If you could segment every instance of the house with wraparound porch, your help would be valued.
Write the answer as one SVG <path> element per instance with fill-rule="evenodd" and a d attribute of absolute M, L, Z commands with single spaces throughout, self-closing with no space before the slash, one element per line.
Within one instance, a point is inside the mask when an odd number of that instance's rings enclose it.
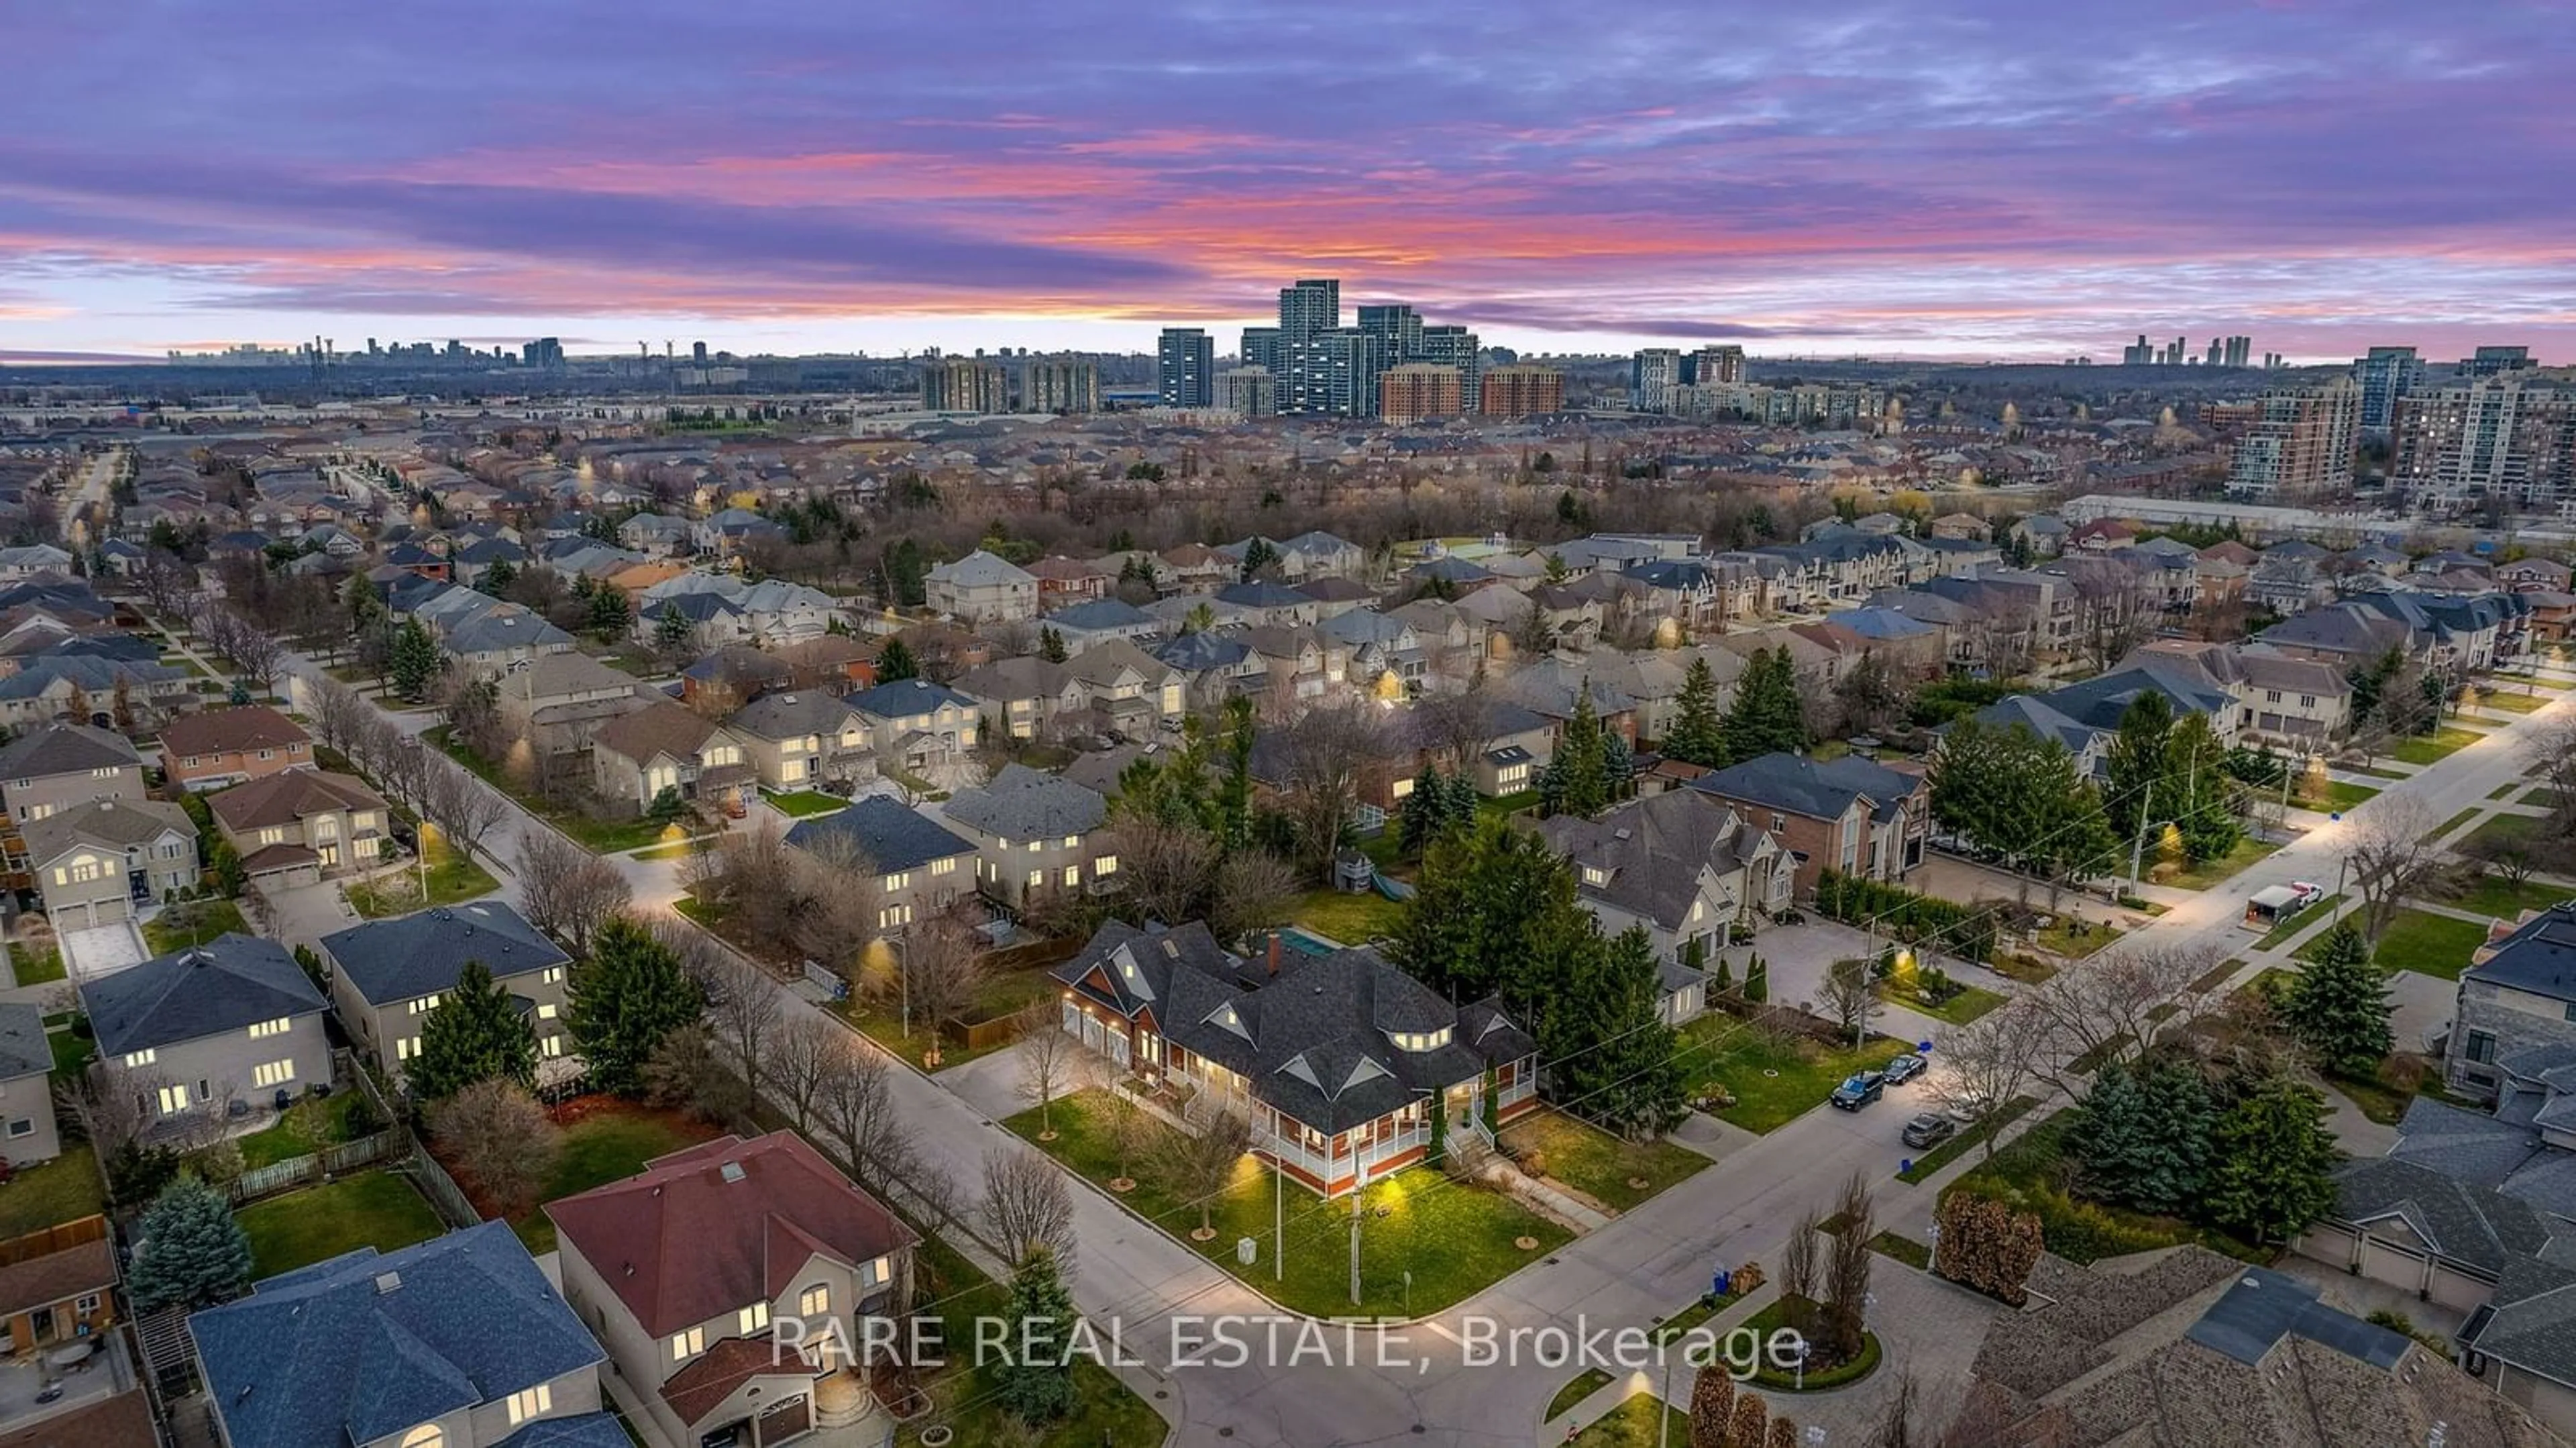
<path fill-rule="evenodd" d="M 1491 1000 L 1455 1006 L 1368 948 L 1304 951 L 1272 934 L 1259 956 L 1241 957 L 1221 947 L 1203 923 L 1145 930 L 1112 921 L 1052 974 L 1061 988 L 1063 1029 L 1152 1088 L 1208 1096 L 1249 1117 L 1253 1155 L 1333 1198 L 1427 1159 L 1437 1116 L 1449 1150 L 1471 1155 L 1492 1146 L 1495 1128 L 1538 1108 L 1536 1042 Z"/>

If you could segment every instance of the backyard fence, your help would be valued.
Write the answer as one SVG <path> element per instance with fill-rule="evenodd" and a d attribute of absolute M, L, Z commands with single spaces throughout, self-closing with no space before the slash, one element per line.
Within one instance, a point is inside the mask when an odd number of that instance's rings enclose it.
<path fill-rule="evenodd" d="M 235 1207 L 341 1175 L 400 1154 L 408 1138 L 399 1127 L 389 1128 L 358 1140 L 326 1146 L 316 1152 L 245 1171 L 229 1185 L 230 1198 Z"/>
<path fill-rule="evenodd" d="M 398 1169 L 412 1177 L 424 1196 L 452 1228 L 472 1227 L 483 1220 L 465 1194 L 448 1173 L 422 1145 L 414 1144 L 411 1160 Z"/>

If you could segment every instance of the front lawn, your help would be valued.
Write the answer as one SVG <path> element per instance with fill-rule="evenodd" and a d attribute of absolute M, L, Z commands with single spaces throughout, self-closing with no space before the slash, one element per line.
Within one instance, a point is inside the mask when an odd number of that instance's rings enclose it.
<path fill-rule="evenodd" d="M 173 904 L 141 926 L 147 949 L 156 957 L 211 940 L 225 933 L 251 934 L 237 901 L 216 898 Z"/>
<path fill-rule="evenodd" d="M 65 979 L 66 969 L 58 945 L 47 945 L 41 951 L 27 944 L 11 941 L 8 946 L 9 961 L 15 984 L 23 986 L 51 983 Z"/>
<path fill-rule="evenodd" d="M 1960 1191 L 1988 1197 L 2040 1216 L 2046 1249 L 2082 1266 L 2109 1257 L 2195 1242 L 2246 1261 L 2267 1262 L 2272 1254 L 2216 1230 L 2201 1228 L 2177 1218 L 2152 1216 L 2075 1195 L 2070 1186 L 2071 1167 L 2064 1159 L 2064 1138 L 2078 1114 L 2072 1107 L 2063 1109 L 1999 1149 L 1994 1157 L 1952 1183 L 1942 1195 Z"/>
<path fill-rule="evenodd" d="M 2541 817 L 2514 815 L 2499 815 L 2483 823 L 2452 848 L 2473 856 L 2483 848 L 2522 842 L 2539 833 L 2547 821 Z"/>
<path fill-rule="evenodd" d="M 1190 1249 L 1293 1311 L 1313 1314 L 1406 1317 L 1437 1312 L 1473 1295 L 1571 1240 L 1571 1233 L 1501 1195 L 1472 1184 L 1453 1182 L 1436 1168 L 1413 1166 L 1370 1186 L 1361 1220 L 1361 1301 L 1352 1303 L 1348 1283 L 1351 1206 L 1347 1199 L 1326 1201 L 1301 1185 L 1285 1187 L 1285 1276 L 1273 1276 L 1274 1175 L 1249 1156 L 1240 1159 L 1229 1187 L 1205 1205 L 1215 1235 L 1205 1242 L 1191 1240 L 1203 1213 L 1195 1194 L 1170 1179 L 1155 1160 L 1161 1153 L 1145 1149 L 1124 1164 L 1139 1185 L 1116 1199 Z M 1123 1164 L 1109 1137 L 1106 1094 L 1090 1090 L 1054 1103 L 1051 1114 L 1058 1138 L 1039 1147 L 1104 1190 Z M 1236 1264 L 1234 1243 L 1245 1236 L 1262 1243 L 1260 1258 L 1251 1268 Z M 1010 1118 L 1004 1125 L 1034 1142 L 1040 1114 L 1033 1109 Z"/>
<path fill-rule="evenodd" d="M 2330 917 L 2345 898 L 2340 894 L 2332 894 L 2282 920 L 2256 942 L 2254 949 L 2258 951 L 2273 949 L 2286 943 L 2313 922 Z"/>
<path fill-rule="evenodd" d="M 2048 927 L 2036 933 L 2035 944 L 2069 960 L 2086 958 L 2123 936 L 2124 932 L 2116 926 L 2069 915 L 2057 917 Z"/>
<path fill-rule="evenodd" d="M 364 918 L 375 919 L 412 913 L 422 909 L 451 905 L 483 896 L 498 888 L 498 881 L 481 865 L 442 846 L 432 846 L 433 861 L 427 875 L 427 899 L 423 899 L 419 869 L 387 874 L 374 880 L 348 886 L 344 892 L 351 906 Z"/>
<path fill-rule="evenodd" d="M 317 1153 L 322 1147 L 352 1140 L 359 1134 L 350 1130 L 350 1114 L 365 1103 L 362 1094 L 352 1089 L 330 1097 L 300 1101 L 272 1125 L 236 1139 L 246 1171 Z"/>
<path fill-rule="evenodd" d="M 1937 1004 L 1929 1003 L 1899 978 L 1880 983 L 1878 994 L 1882 1001 L 1953 1024 L 1966 1024 L 2005 1004 L 2007 998 L 1996 992 L 1973 986 L 1962 986 L 1952 995 Z"/>
<path fill-rule="evenodd" d="M 2434 764 L 2485 736 L 2480 732 L 2456 726 L 2443 726 L 2428 734 L 2408 737 L 2398 741 L 2383 752 L 2386 756 L 2403 762 L 2424 766 Z"/>
<path fill-rule="evenodd" d="M 919 1062 L 933 1041 L 931 1025 L 916 1015 L 907 1036 L 899 1005 L 854 996 L 829 1007 L 844 1020 L 897 1057 Z M 1010 1017 L 1031 1004 L 1056 993 L 1057 986 L 1044 967 L 992 973 L 980 984 L 965 1016 L 970 1024 Z M 982 1048 L 971 1047 L 953 1034 L 941 1043 L 941 1070 L 958 1067 L 1012 1045 L 1017 1037 L 1007 1033 Z"/>
<path fill-rule="evenodd" d="M 905 1448 L 919 1448 L 922 1431 L 937 1425 L 951 1429 L 951 1444 L 970 1445 L 1000 1441 L 1010 1423 L 997 1399 L 996 1373 L 976 1364 L 977 1355 L 971 1351 L 977 1320 L 999 1319 L 1008 1312 L 1008 1292 L 935 1235 L 925 1232 L 915 1254 L 921 1310 L 939 1320 L 952 1365 L 932 1372 L 925 1386 L 933 1403 L 930 1412 L 901 1426 L 895 1441 Z M 1038 1441 L 1050 1448 L 1090 1448 L 1102 1444 L 1160 1445 L 1170 1430 L 1153 1408 L 1100 1363 L 1077 1356 L 1073 1366 L 1074 1408 Z"/>
<path fill-rule="evenodd" d="M 2553 701 L 2533 693 L 2515 692 L 2498 689 L 2477 691 L 2476 706 L 2518 714 L 2533 713 Z"/>
<path fill-rule="evenodd" d="M 1639 1391 L 1566 1442 L 1573 1448 L 1659 1448 L 1666 1444 L 1686 1444 L 1691 1441 L 1688 1414 L 1680 1409 L 1666 1408 L 1652 1392 Z"/>
<path fill-rule="evenodd" d="M 1931 1255 L 1929 1245 L 1890 1231 L 1880 1231 L 1868 1243 L 1870 1249 L 1921 1271 L 1930 1271 Z"/>
<path fill-rule="evenodd" d="M 777 793 L 763 792 L 763 798 L 771 805 L 797 819 L 835 813 L 850 806 L 850 799 L 817 791 L 808 790 Z"/>
<path fill-rule="evenodd" d="M 251 1205 L 235 1214 L 251 1245 L 255 1278 L 265 1278 L 320 1262 L 369 1245 L 384 1253 L 441 1235 L 446 1224 L 408 1180 L 390 1171 L 376 1169 Z"/>
<path fill-rule="evenodd" d="M 2277 850 L 2281 846 L 2248 835 L 2226 856 L 2187 867 L 2160 882 L 2179 888 L 2196 890 L 2205 889 L 2231 877 Z"/>
<path fill-rule="evenodd" d="M 2528 879 L 2518 886 L 2498 875 L 2483 874 L 2474 878 L 2469 888 L 2445 897 L 2445 902 L 2457 907 L 2509 921 L 2517 919 L 2522 911 L 2542 909 L 2576 897 L 2576 889 Z"/>
<path fill-rule="evenodd" d="M 1499 1134 L 1502 1145 L 1517 1153 L 1537 1152 L 1546 1177 L 1581 1192 L 1619 1212 L 1627 1211 L 1712 1164 L 1708 1157 L 1667 1141 L 1628 1142 L 1549 1106 L 1508 1126 Z"/>
<path fill-rule="evenodd" d="M 68 1029 L 53 1029 L 49 1022 L 48 1037 L 56 1075 L 65 1081 L 77 1081 L 96 1054 L 95 1036 Z"/>
<path fill-rule="evenodd" d="M 104 1190 L 92 1147 L 85 1143 L 66 1144 L 63 1154 L 45 1163 L 20 1170 L 0 1193 L 0 1240 L 7 1240 L 104 1211 Z"/>
<path fill-rule="evenodd" d="M 552 1201 L 637 1174 L 648 1161 L 711 1138 L 717 1133 L 677 1112 L 655 1109 L 609 1097 L 582 1097 L 558 1109 L 558 1116 L 571 1118 L 562 1131 L 558 1159 L 539 1200 Z M 554 1226 L 539 1206 L 513 1225 L 534 1256 L 555 1249 Z"/>
<path fill-rule="evenodd" d="M 2293 791 L 2292 802 L 2294 806 L 2317 812 L 2335 812 L 2348 811 L 2360 803 L 2375 797 L 2380 791 L 2374 788 L 2328 779 L 2321 790 L 2310 780 Z"/>
<path fill-rule="evenodd" d="M 2478 923 L 2401 907 L 2377 943 L 2375 958 L 2385 971 L 2409 970 L 2453 981 L 2468 967 L 2472 953 L 2485 944 L 2488 928 Z"/>
<path fill-rule="evenodd" d="M 445 725 L 424 730 L 419 737 L 445 753 L 528 812 L 554 824 L 561 831 L 596 854 L 617 853 L 662 842 L 667 829 L 675 841 L 685 833 L 678 825 L 668 826 L 646 818 L 606 820 L 590 818 L 576 811 L 551 807 L 523 793 L 503 771 L 451 739 Z"/>
<path fill-rule="evenodd" d="M 1735 1097 L 1735 1104 L 1713 1112 L 1721 1119 L 1755 1133 L 1767 1133 L 1820 1105 L 1844 1078 L 1862 1069 L 1877 1069 L 1908 1049 L 1905 1042 L 1879 1037 L 1858 1048 L 1831 1046 L 1799 1036 L 1774 1037 L 1745 1022 L 1712 1013 L 1684 1026 L 1679 1056 L 1690 1076 L 1690 1093 L 1695 1097 L 1719 1085 Z"/>
<path fill-rule="evenodd" d="M 1545 1417 L 1545 1421 L 1553 1421 L 1610 1382 L 1611 1376 L 1601 1369 L 1593 1368 L 1582 1372 L 1562 1386 L 1550 1401 Z"/>
<path fill-rule="evenodd" d="M 1403 906 L 1372 891 L 1356 893 L 1327 889 L 1310 892 L 1294 906 L 1290 923 L 1343 945 L 1359 945 L 1392 934 L 1401 923 Z"/>

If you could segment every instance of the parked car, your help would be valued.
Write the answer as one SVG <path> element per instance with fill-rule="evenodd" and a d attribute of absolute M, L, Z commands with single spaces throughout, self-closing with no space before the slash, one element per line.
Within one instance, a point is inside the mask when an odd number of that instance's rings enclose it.
<path fill-rule="evenodd" d="M 1927 1112 L 1915 1115 L 1906 1124 L 1901 1133 L 1901 1139 L 1906 1146 L 1919 1149 L 1932 1147 L 1954 1135 L 1957 1129 L 1957 1124 L 1945 1115 Z"/>
<path fill-rule="evenodd" d="M 1886 1078 L 1883 1072 L 1872 1070 L 1860 1072 L 1846 1078 L 1834 1091 L 1829 1099 L 1831 1106 L 1848 1111 L 1856 1111 L 1880 1099 L 1884 1092 Z"/>
<path fill-rule="evenodd" d="M 1892 1087 L 1901 1085 L 1928 1070 L 1928 1062 L 1920 1055 L 1908 1053 L 1897 1056 L 1889 1062 L 1884 1072 L 1887 1085 Z"/>

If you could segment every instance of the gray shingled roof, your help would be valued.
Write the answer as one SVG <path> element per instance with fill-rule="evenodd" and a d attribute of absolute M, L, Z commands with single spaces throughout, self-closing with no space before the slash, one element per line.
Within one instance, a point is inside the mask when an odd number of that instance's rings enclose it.
<path fill-rule="evenodd" d="M 330 1448 L 382 1439 L 423 1422 L 488 1403 L 604 1361 L 605 1353 L 549 1283 L 507 1224 L 494 1220 L 386 1254 L 369 1247 L 259 1283 L 250 1297 L 193 1314 L 189 1322 L 228 1441 L 242 1448 Z M 602 1439 L 583 1419 L 615 1420 L 604 1413 L 579 1416 L 530 1441 L 555 1448 L 622 1441 L 622 1436 Z"/>
<path fill-rule="evenodd" d="M 569 963 L 569 956 L 504 902 L 484 900 L 364 923 L 323 937 L 321 943 L 338 971 L 372 1004 L 383 1005 L 452 989 L 467 962 L 480 961 L 497 981 Z"/>
<path fill-rule="evenodd" d="M 153 959 L 109 975 L 84 981 L 78 988 L 83 1007 L 91 1019 L 101 1055 L 113 1057 L 245 1029 L 258 1022 L 322 1012 L 326 1005 L 319 991 L 280 943 L 228 932 L 214 940 Z"/>
<path fill-rule="evenodd" d="M 945 804 L 947 818 L 991 835 L 1014 840 L 1046 840 L 1085 835 L 1100 827 L 1106 814 L 1106 802 L 1102 795 L 1059 777 L 1012 762 L 983 787 L 960 792 Z"/>
<path fill-rule="evenodd" d="M 2576 1002 L 2576 901 L 2545 909 L 2496 945 L 2490 957 L 2464 974 L 2463 981 L 2490 983 L 2563 1001 Z"/>
<path fill-rule="evenodd" d="M 53 1066 L 53 1057 L 43 1021 L 43 1007 L 27 1002 L 0 1002 L 0 1081 L 13 1080 L 24 1076 L 49 1072 Z"/>
<path fill-rule="evenodd" d="M 896 872 L 920 867 L 934 860 L 974 853 L 976 846 L 894 799 L 879 795 L 863 798 L 835 814 L 805 819 L 790 829 L 785 839 L 791 846 L 812 849 L 834 838 L 848 839 L 879 872 Z"/>
<path fill-rule="evenodd" d="M 2551 1234 L 2530 1205 L 2487 1186 L 2455 1179 L 2418 1162 L 2381 1156 L 2348 1162 L 2337 1171 L 2337 1217 L 2360 1224 L 2391 1216 L 2404 1220 L 2412 1232 L 2445 1256 L 2488 1273 L 2499 1272 L 2512 1257 L 2538 1251 Z"/>
<path fill-rule="evenodd" d="M 0 780 L 33 779 L 105 767 L 140 765 L 140 756 L 128 740 L 113 732 L 85 725 L 54 723 L 30 732 L 0 748 Z"/>

